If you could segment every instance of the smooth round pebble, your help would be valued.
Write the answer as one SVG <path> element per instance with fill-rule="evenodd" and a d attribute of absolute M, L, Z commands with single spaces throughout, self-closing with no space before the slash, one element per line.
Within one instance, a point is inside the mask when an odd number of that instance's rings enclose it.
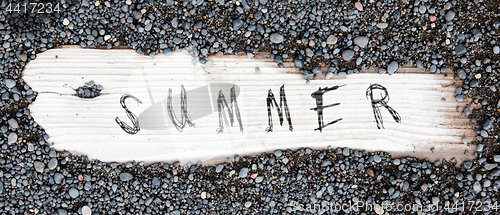
<path fill-rule="evenodd" d="M 91 208 L 88 206 L 83 206 L 81 210 L 82 211 L 82 215 L 91 215 L 92 213 Z"/>
<path fill-rule="evenodd" d="M 133 175 L 129 173 L 121 173 L 120 176 L 119 175 L 121 181 L 128 181 L 132 179 L 133 179 Z"/>
<path fill-rule="evenodd" d="M 11 133 L 8 135 L 8 139 L 7 141 L 9 145 L 14 143 L 17 142 L 18 137 L 16 133 Z"/>
<path fill-rule="evenodd" d="M 48 166 L 49 170 L 53 170 L 57 167 L 58 163 L 57 159 L 55 158 L 53 158 L 49 161 Z"/>
<path fill-rule="evenodd" d="M 44 163 L 39 161 L 35 161 L 34 164 L 35 170 L 40 173 L 42 173 L 44 171 L 45 165 Z"/>
<path fill-rule="evenodd" d="M 391 75 L 395 73 L 399 68 L 398 62 L 394 61 L 393 61 L 388 65 L 387 70 L 388 74 Z"/>
<path fill-rule="evenodd" d="M 358 45 L 359 47 L 364 48 L 366 47 L 369 41 L 369 39 L 367 37 L 363 36 L 358 36 L 360 37 L 356 37 L 354 40 L 354 43 Z"/>
<path fill-rule="evenodd" d="M 75 188 L 71 188 L 68 192 L 68 194 L 71 196 L 69 197 L 76 198 L 79 196 L 79 191 Z"/>
<path fill-rule="evenodd" d="M 344 51 L 343 50 L 342 56 L 345 61 L 350 61 L 353 57 L 355 53 L 353 50 L 349 49 Z"/>

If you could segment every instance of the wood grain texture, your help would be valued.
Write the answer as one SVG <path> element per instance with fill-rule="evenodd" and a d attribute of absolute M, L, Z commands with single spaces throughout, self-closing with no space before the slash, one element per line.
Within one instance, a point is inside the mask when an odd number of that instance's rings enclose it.
<path fill-rule="evenodd" d="M 39 93 L 35 102 L 30 105 L 30 110 L 36 122 L 47 131 L 54 148 L 84 154 L 103 161 L 179 161 L 183 163 L 201 161 L 207 164 L 222 161 L 234 155 L 252 155 L 279 149 L 347 147 L 371 151 L 380 150 L 400 156 L 410 155 L 433 160 L 454 157 L 459 161 L 471 158 L 472 153 L 464 154 L 465 149 L 472 152 L 476 148 L 462 143 L 462 138 L 474 139 L 476 134 L 470 121 L 461 113 L 468 101 L 458 103 L 455 99 L 455 89 L 458 84 L 450 74 L 431 74 L 417 68 L 401 68 L 395 75 L 378 75 L 373 69 L 341 78 L 337 76 L 329 80 L 324 80 L 324 74 L 319 75 L 307 85 L 299 70 L 287 64 L 285 68 L 278 68 L 274 61 L 260 57 L 252 59 L 237 56 L 211 57 L 213 64 L 209 69 L 200 64 L 193 66 L 191 57 L 178 52 L 170 56 L 159 55 L 154 57 L 139 55 L 132 50 L 96 50 L 67 47 L 44 52 L 26 66 L 23 77 L 32 88 Z M 381 108 L 385 129 L 377 129 L 370 100 L 365 96 L 368 86 L 377 83 L 387 88 L 390 98 L 388 105 L 398 112 L 401 117 L 401 123 L 396 123 L 385 108 Z M 230 97 L 229 88 L 234 85 L 239 89 L 237 98 L 244 130 L 240 132 L 237 120 L 231 128 L 228 115 L 224 113 L 224 132 L 218 134 L 217 94 L 221 89 L 228 102 Z M 277 112 L 272 110 L 274 132 L 265 132 L 268 125 L 266 98 L 270 88 L 279 104 L 279 89 L 284 84 L 294 132 L 289 131 L 286 120 L 280 127 Z M 195 127 L 186 126 L 181 133 L 172 124 L 166 110 L 168 91 L 172 88 L 174 113 L 180 118 L 180 101 L 181 85 L 186 88 L 188 111 L 192 116 Z M 321 132 L 313 130 L 318 127 L 317 112 L 310 109 L 316 107 L 316 102 L 310 95 L 320 87 L 328 87 L 343 84 L 339 89 L 324 94 L 324 104 L 340 103 L 340 105 L 324 109 L 325 123 L 342 117 L 339 122 L 327 127 Z M 131 99 L 125 101 L 130 110 L 138 116 L 141 129 L 136 135 L 126 134 L 115 121 L 115 116 L 131 125 L 119 101 L 123 94 L 130 94 L 141 100 L 141 105 Z M 93 99 L 83 99 L 76 96 L 75 89 L 92 80 L 104 87 L 101 96 Z M 259 67 L 261 72 L 257 75 L 254 67 Z"/>

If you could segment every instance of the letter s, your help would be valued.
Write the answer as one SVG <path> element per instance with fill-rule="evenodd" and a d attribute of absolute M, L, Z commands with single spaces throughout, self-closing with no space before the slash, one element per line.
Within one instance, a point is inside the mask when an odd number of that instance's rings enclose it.
<path fill-rule="evenodd" d="M 134 127 L 131 127 L 117 117 L 115 119 L 116 123 L 126 132 L 130 134 L 136 134 L 140 129 L 138 117 L 129 110 L 126 106 L 125 101 L 127 98 L 131 98 L 138 102 L 142 104 L 142 102 L 137 98 L 129 94 L 124 94 L 120 99 L 120 103 L 123 108 L 124 108 L 129 119 L 131 120 Z"/>

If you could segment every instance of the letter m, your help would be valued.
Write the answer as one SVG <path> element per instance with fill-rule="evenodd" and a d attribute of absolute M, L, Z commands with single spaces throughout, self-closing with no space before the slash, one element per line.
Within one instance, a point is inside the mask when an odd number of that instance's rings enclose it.
<path fill-rule="evenodd" d="M 283 113 L 283 109 L 289 125 L 289 130 L 293 132 L 293 128 L 290 114 L 285 94 L 284 85 L 282 85 L 280 89 L 280 101 L 279 106 L 271 90 L 269 88 L 267 100 L 268 121 L 269 127 L 265 129 L 268 133 L 273 131 L 273 126 L 271 108 L 272 110 L 273 106 L 276 107 L 278 114 L 280 122 L 280 125 L 283 126 L 283 120 L 284 122 Z"/>
<path fill-rule="evenodd" d="M 239 109 L 236 98 L 237 97 L 235 91 L 235 86 L 234 84 L 232 88 L 231 86 L 230 95 L 230 105 L 228 104 L 222 91 L 220 89 L 219 94 L 217 99 L 217 103 L 219 118 L 219 127 L 216 131 L 218 132 L 216 133 L 222 133 L 224 129 L 223 121 L 222 116 L 222 112 L 226 106 L 230 120 L 231 126 L 233 126 L 234 122 L 234 115 L 233 113 L 235 113 L 237 119 L 239 123 L 240 131 L 243 132 L 243 128 Z M 233 106 L 234 108 L 234 112 L 233 112 Z"/>

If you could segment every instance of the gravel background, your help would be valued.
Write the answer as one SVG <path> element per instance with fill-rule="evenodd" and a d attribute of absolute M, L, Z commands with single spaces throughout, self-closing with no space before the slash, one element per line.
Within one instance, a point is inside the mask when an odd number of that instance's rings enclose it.
<path fill-rule="evenodd" d="M 323 1 L 218 0 L 152 1 L 55 1 L 61 11 L 41 14 L 26 12 L 7 12 L 10 1 L 3 0 L 1 4 L 0 27 L 0 44 L 0 103 L 0 214 L 295 214 L 303 214 L 293 204 L 340 204 L 411 204 L 425 207 L 434 204 L 440 207 L 431 213 L 498 214 L 498 194 L 500 170 L 497 166 L 500 161 L 498 130 L 500 103 L 499 89 L 500 51 L 498 37 L 500 29 L 500 4 L 499 0 L 451 1 Z M 461 110 L 476 123 L 477 140 L 463 140 L 467 144 L 478 144 L 477 159 L 455 167 L 454 161 L 430 162 L 413 158 L 392 159 L 384 152 L 368 153 L 344 149 L 281 151 L 249 158 L 238 158 L 233 162 L 207 167 L 200 164 L 186 165 L 156 163 L 148 166 L 138 163 L 106 163 L 54 150 L 46 143 L 46 133 L 30 116 L 28 106 L 38 95 L 20 78 L 25 64 L 36 58 L 36 54 L 57 46 L 71 44 L 92 48 L 101 47 L 128 46 L 140 54 L 153 55 L 185 49 L 201 63 L 206 63 L 205 56 L 242 53 L 252 57 L 257 52 L 269 52 L 279 66 L 286 60 L 292 60 L 306 80 L 321 72 L 316 66 L 329 66 L 328 72 L 342 77 L 368 67 L 379 67 L 381 73 L 395 73 L 400 65 L 409 64 L 438 73 L 452 68 L 456 77 L 463 80 L 463 86 L 457 89 L 457 101 L 469 98 L 481 108 Z M 82 86 L 82 98 L 98 95 L 98 85 Z M 370 210 L 362 207 L 358 210 L 350 208 L 339 213 L 382 214 L 382 210 Z M 385 212 L 407 214 L 418 212 L 390 211 L 386 208 Z M 23 4 L 29 1 L 13 2 Z"/>

